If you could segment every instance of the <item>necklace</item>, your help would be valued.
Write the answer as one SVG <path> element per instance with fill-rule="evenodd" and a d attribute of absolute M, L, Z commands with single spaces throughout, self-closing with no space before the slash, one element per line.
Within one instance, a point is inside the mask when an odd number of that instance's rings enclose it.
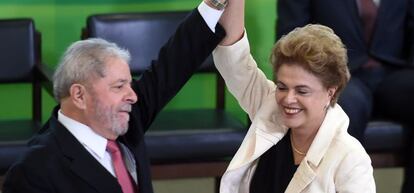
<path fill-rule="evenodd" d="M 291 144 L 292 148 L 294 151 L 295 152 L 302 156 L 306 156 L 306 153 L 308 152 L 302 152 L 298 150 L 295 146 L 292 136 L 292 133 L 290 136 Z"/>

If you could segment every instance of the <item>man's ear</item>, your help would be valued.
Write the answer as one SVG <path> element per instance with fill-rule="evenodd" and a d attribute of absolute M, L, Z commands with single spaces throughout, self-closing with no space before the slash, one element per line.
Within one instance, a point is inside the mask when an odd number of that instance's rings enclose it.
<path fill-rule="evenodd" d="M 72 84 L 70 88 L 70 97 L 73 103 L 77 108 L 82 109 L 86 109 L 86 89 L 84 85 L 80 84 Z"/>

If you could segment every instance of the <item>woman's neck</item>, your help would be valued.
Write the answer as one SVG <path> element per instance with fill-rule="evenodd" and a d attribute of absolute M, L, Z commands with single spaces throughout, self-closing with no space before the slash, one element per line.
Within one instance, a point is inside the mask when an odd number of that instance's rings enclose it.
<path fill-rule="evenodd" d="M 299 165 L 300 163 L 307 154 L 308 151 L 316 135 L 319 128 L 313 129 L 301 129 L 295 128 L 297 129 L 291 129 L 290 136 L 291 144 L 293 152 L 295 165 Z"/>
<path fill-rule="evenodd" d="M 303 152 L 307 152 L 307 151 L 311 144 L 319 128 L 315 128 L 317 129 L 291 129 L 292 141 L 295 145 L 296 146 L 294 147 Z"/>

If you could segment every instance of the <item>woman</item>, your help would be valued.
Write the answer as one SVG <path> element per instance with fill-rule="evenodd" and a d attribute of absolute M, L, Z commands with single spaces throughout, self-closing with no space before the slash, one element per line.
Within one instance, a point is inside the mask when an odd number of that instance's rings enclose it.
<path fill-rule="evenodd" d="M 230 45 L 217 47 L 213 54 L 216 65 L 226 82 L 229 89 L 249 116 L 252 121 L 250 128 L 240 148 L 234 157 L 222 178 L 220 192 L 225 193 L 289 192 L 293 193 L 300 192 L 375 192 L 375 183 L 370 159 L 361 144 L 354 138 L 347 133 L 349 119 L 340 106 L 335 103 L 350 77 L 347 65 L 346 50 L 340 39 L 336 36 L 330 28 L 319 25 L 308 25 L 302 28 L 298 28 L 279 40 L 272 51 L 271 60 L 276 78 L 275 83 L 267 79 L 251 57 L 246 33 L 243 33 L 243 22 L 236 19 L 241 16 L 233 17 L 230 10 L 226 10 L 222 19 L 221 24 L 225 27 L 228 38 L 223 41 L 222 45 Z"/>

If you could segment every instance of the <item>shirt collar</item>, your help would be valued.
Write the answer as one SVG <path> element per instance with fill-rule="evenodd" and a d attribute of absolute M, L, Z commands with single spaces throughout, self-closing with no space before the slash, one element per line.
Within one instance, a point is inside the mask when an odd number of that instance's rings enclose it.
<path fill-rule="evenodd" d="M 84 146 L 101 159 L 102 159 L 106 151 L 107 139 L 94 132 L 90 127 L 64 115 L 60 109 L 58 112 L 58 121 L 63 124 L 76 139 Z"/>

